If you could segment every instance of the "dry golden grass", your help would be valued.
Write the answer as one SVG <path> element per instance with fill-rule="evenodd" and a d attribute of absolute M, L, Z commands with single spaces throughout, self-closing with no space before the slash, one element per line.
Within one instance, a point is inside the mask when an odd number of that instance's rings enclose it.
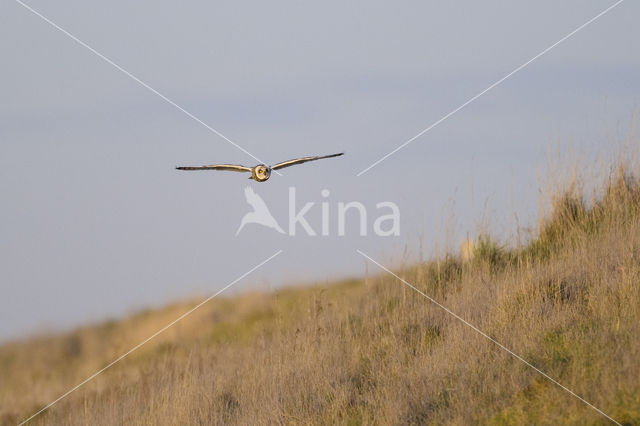
<path fill-rule="evenodd" d="M 217 298 L 33 420 L 33 424 L 383 424 L 605 424 L 609 420 L 387 274 L 373 279 L 348 281 L 328 286 L 282 290 L 271 294 L 253 293 L 230 299 Z M 524 248 L 508 249 L 483 236 L 475 243 L 473 259 L 463 262 L 455 255 L 406 268 L 397 273 L 623 424 L 640 424 L 640 185 L 622 168 L 613 170 L 597 201 L 585 202 L 576 186 L 554 198 L 554 208 L 538 233 Z M 5 344 L 0 349 L 0 423 L 13 424 L 30 415 L 194 305 L 183 303 L 115 322 L 83 328 L 67 334 Z"/>

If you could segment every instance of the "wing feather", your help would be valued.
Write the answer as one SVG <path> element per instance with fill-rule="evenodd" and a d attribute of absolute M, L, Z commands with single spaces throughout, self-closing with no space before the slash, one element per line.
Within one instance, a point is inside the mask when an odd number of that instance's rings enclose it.
<path fill-rule="evenodd" d="M 321 156 L 312 156 L 299 158 L 286 161 L 271 166 L 271 169 L 275 170 L 288 167 L 295 165 L 300 164 L 311 161 L 335 157 L 343 155 L 345 153 L 339 153 L 335 154 Z"/>
<path fill-rule="evenodd" d="M 221 170 L 241 172 L 251 172 L 251 168 L 244 166 L 240 165 L 226 164 L 222 164 L 218 165 L 194 166 L 180 167 L 176 167 L 177 170 Z"/>

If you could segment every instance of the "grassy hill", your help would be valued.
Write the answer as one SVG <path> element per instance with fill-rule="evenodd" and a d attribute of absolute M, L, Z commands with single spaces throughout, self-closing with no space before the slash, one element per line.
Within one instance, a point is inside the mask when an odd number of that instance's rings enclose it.
<path fill-rule="evenodd" d="M 384 273 L 373 278 L 213 300 L 33 420 L 33 424 L 425 424 L 607 424 L 606 418 L 392 276 Z M 467 248 L 464 258 L 456 254 L 404 268 L 396 273 L 621 423 L 640 424 L 640 184 L 623 168 L 614 169 L 596 200 L 586 200 L 576 186 L 555 196 L 552 210 L 535 237 L 521 247 L 503 247 L 484 235 Z M 70 333 L 0 345 L 0 424 L 14 424 L 26 418 L 195 305 L 194 301 L 138 314 L 123 320 L 81 328 Z"/>

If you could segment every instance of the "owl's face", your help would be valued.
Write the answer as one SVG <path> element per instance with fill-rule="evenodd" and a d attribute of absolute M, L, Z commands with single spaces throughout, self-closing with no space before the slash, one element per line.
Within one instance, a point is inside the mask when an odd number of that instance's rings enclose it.
<path fill-rule="evenodd" d="M 259 165 L 255 167 L 254 171 L 256 180 L 261 182 L 269 179 L 271 171 L 269 167 L 265 165 Z"/>

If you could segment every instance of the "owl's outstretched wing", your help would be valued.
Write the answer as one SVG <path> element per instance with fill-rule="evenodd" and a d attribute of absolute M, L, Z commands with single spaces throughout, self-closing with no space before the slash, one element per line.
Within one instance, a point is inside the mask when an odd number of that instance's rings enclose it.
<path fill-rule="evenodd" d="M 219 165 L 193 166 L 181 167 L 176 167 L 177 170 L 221 170 L 241 172 L 251 172 L 251 168 L 246 166 L 229 164 L 221 164 Z"/>
<path fill-rule="evenodd" d="M 271 169 L 275 170 L 288 167 L 295 165 L 300 164 L 307 162 L 312 161 L 340 156 L 345 153 L 338 153 L 334 154 L 322 156 L 313 156 L 294 159 L 282 162 L 271 166 Z"/>

